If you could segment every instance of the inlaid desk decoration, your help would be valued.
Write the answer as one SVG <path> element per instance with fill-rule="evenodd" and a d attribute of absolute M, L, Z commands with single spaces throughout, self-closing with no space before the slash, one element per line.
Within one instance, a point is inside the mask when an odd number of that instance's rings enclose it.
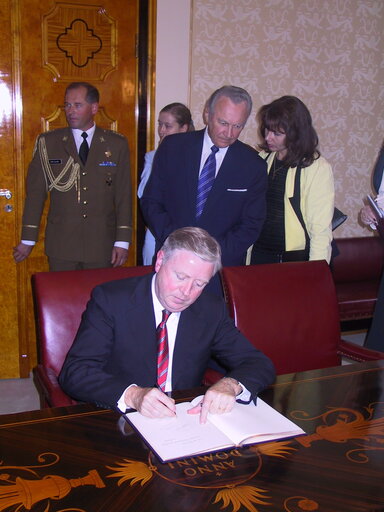
<path fill-rule="evenodd" d="M 202 512 L 206 511 L 243 512 L 377 512 L 384 511 L 384 360 L 321 370 L 311 371 L 278 377 L 276 383 L 261 395 L 263 399 L 304 429 L 309 435 L 200 456 L 162 464 L 124 419 L 114 412 L 83 405 L 10 415 L 0 416 L 0 511 L 7 512 L 127 512 Z M 191 399 L 196 391 L 177 394 L 177 398 Z"/>

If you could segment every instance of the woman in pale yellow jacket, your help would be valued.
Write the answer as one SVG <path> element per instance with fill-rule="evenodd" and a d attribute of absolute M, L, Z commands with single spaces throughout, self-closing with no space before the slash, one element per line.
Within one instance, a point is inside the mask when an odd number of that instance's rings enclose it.
<path fill-rule="evenodd" d="M 332 230 L 331 226 L 334 207 L 334 184 L 331 166 L 318 150 L 318 137 L 312 123 L 310 112 L 301 100 L 293 96 L 284 96 L 264 106 L 258 112 L 261 157 L 267 161 L 268 169 L 267 210 L 266 220 L 259 238 L 249 252 L 250 264 L 271 263 L 291 261 L 319 260 L 324 259 L 329 263 L 331 254 Z"/>

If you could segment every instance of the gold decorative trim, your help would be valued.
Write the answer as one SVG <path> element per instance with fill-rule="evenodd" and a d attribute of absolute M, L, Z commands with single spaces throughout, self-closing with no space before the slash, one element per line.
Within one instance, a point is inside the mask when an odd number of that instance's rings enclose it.
<path fill-rule="evenodd" d="M 286 386 L 288 383 L 293 384 L 299 384 L 305 382 L 312 382 L 333 379 L 343 378 L 347 374 L 340 372 L 342 373 L 337 373 L 328 375 L 320 376 L 316 376 L 309 378 L 304 378 L 296 379 L 297 374 L 294 374 L 294 381 L 288 381 L 275 383 L 270 386 L 272 388 L 277 388 Z M 368 368 L 361 369 L 358 365 L 356 371 L 348 371 L 348 375 L 356 375 L 362 373 L 384 371 L 384 367 L 380 367 Z M 341 366 L 336 368 L 342 368 Z"/>
<path fill-rule="evenodd" d="M 97 488 L 104 488 L 105 485 L 97 470 L 93 469 L 89 471 L 87 475 L 77 478 L 67 478 L 57 475 L 48 475 L 38 479 L 38 473 L 34 470 L 39 468 L 51 467 L 59 462 L 60 458 L 56 453 L 45 452 L 39 455 L 38 458 L 39 465 L 19 466 L 6 466 L 0 461 L 0 470 L 7 470 L 7 473 L 0 473 L 0 480 L 6 484 L 0 484 L 0 511 L 10 510 L 10 507 L 15 507 L 12 512 L 16 512 L 23 508 L 29 510 L 37 503 L 41 501 L 48 501 L 45 511 L 50 510 L 50 500 L 56 501 L 61 500 L 70 493 L 73 488 L 88 486 L 93 486 Z M 12 473 L 27 473 L 29 479 L 18 476 L 13 477 Z M 76 508 L 77 512 L 86 512 L 84 509 Z"/>
<path fill-rule="evenodd" d="M 21 40 L 20 28 L 21 24 L 21 11 L 20 2 L 16 0 L 11 0 L 10 4 L 11 30 L 13 36 L 12 45 L 12 78 L 14 118 L 15 130 L 14 136 L 15 152 L 15 185 L 16 183 L 15 197 L 16 231 L 20 233 L 21 215 L 25 193 L 24 142 L 22 120 L 23 109 L 22 104 L 22 73 Z M 25 319 L 28 307 L 26 285 L 28 281 L 27 269 L 26 265 L 17 265 L 17 296 L 18 306 L 17 310 L 18 320 L 19 370 L 19 376 L 23 378 L 29 377 L 30 365 L 29 358 L 30 350 L 28 337 L 25 329 L 20 329 L 20 326 L 25 324 Z"/>
<path fill-rule="evenodd" d="M 148 23 L 148 51 L 147 74 L 148 79 L 147 98 L 147 146 L 146 151 L 150 151 L 154 147 L 155 141 L 154 133 L 157 116 L 155 109 L 156 74 L 156 55 L 157 23 L 156 16 L 157 18 L 157 4 L 156 0 L 149 0 Z"/>
<path fill-rule="evenodd" d="M 35 419 L 4 423 L 0 423 L 0 429 L 4 428 L 15 427 L 24 427 L 22 426 L 38 423 L 44 423 L 57 421 L 58 419 L 63 420 L 70 420 L 74 418 L 85 416 L 90 416 L 102 414 L 110 414 L 112 410 L 106 409 L 99 409 L 101 410 L 89 411 L 84 411 L 84 412 L 68 414 L 64 413 L 65 414 L 44 418 L 39 417 Z"/>

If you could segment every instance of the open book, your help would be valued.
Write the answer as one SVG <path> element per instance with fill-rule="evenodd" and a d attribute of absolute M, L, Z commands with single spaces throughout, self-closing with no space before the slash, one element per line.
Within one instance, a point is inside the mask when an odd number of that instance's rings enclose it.
<path fill-rule="evenodd" d="M 381 209 L 375 200 L 371 195 L 367 195 L 368 203 L 374 213 L 375 216 L 377 221 L 377 229 L 381 237 L 384 238 L 384 213 L 383 209 Z"/>
<path fill-rule="evenodd" d="M 190 402 L 184 402 L 176 405 L 176 417 L 155 419 L 146 417 L 137 412 L 126 413 L 124 416 L 141 435 L 147 443 L 163 462 L 241 446 L 306 434 L 301 428 L 259 398 L 256 406 L 252 403 L 247 405 L 236 403 L 232 411 L 225 414 L 208 414 L 207 424 L 199 424 L 199 414 L 192 415 L 186 412 L 196 404 L 200 402 L 203 397 L 199 397 Z"/>

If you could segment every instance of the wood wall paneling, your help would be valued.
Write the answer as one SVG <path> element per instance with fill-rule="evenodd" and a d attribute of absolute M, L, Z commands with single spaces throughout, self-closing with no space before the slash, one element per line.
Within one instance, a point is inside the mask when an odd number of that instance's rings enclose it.
<path fill-rule="evenodd" d="M 101 100 L 97 123 L 116 130 L 128 137 L 131 155 L 133 226 L 137 224 L 136 206 L 137 170 L 137 103 L 138 71 L 136 45 L 138 28 L 139 0 L 118 0 L 55 2 L 51 0 L 0 0 L 0 19 L 3 28 L 0 34 L 0 82 L 1 96 L 0 143 L 0 188 L 11 190 L 13 198 L 9 201 L 0 196 L 0 213 L 2 217 L 1 244 L 0 326 L 2 331 L 0 346 L 0 378 L 25 377 L 36 363 L 37 355 L 30 278 L 33 273 L 48 270 L 44 249 L 44 218 L 40 230 L 39 241 L 28 260 L 18 265 L 13 262 L 12 247 L 18 243 L 25 192 L 25 178 L 36 138 L 39 132 L 65 125 L 65 117 L 62 109 L 65 88 L 71 81 L 84 80 L 95 84 L 100 90 Z M 136 229 L 134 229 L 133 241 L 130 248 L 128 265 L 136 265 Z M 4 211 L 7 204 L 13 211 Z"/>

